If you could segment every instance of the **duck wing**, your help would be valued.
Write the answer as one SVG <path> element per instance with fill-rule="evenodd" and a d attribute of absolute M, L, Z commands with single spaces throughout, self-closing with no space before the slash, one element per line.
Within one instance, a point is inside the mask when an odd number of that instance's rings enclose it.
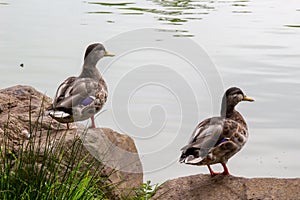
<path fill-rule="evenodd" d="M 74 83 L 76 79 L 76 77 L 70 77 L 68 78 L 64 81 L 62 82 L 64 83 L 60 84 L 57 90 L 53 101 L 51 106 L 54 108 L 55 108 L 57 104 L 63 100 L 66 96 L 67 93 L 70 88 Z"/>
<path fill-rule="evenodd" d="M 181 149 L 182 150 L 182 154 L 179 161 L 191 164 L 195 164 L 198 163 L 206 157 L 211 149 L 223 138 L 222 134 L 223 130 L 224 119 L 223 119 L 219 117 L 213 117 L 215 118 L 210 118 L 205 120 L 198 124 L 191 137 L 188 144 Z"/>
<path fill-rule="evenodd" d="M 57 117 L 60 116 L 63 118 L 74 114 L 73 111 L 79 112 L 78 115 L 80 115 L 85 108 L 88 108 L 90 113 L 88 116 L 84 116 L 84 118 L 88 118 L 102 107 L 105 102 L 107 98 L 107 91 L 105 83 L 103 84 L 91 78 L 82 78 L 70 77 L 63 82 L 59 87 L 56 94 L 55 98 L 53 102 L 51 110 L 54 111 L 49 115 Z M 83 120 L 80 116 L 78 117 Z M 90 110 L 93 109 L 93 111 Z"/>

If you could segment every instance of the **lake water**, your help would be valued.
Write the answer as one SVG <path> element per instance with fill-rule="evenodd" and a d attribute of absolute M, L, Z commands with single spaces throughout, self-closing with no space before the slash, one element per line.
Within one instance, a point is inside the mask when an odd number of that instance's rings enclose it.
<path fill-rule="evenodd" d="M 142 160 L 146 180 L 150 180 L 154 183 L 177 177 L 200 173 L 208 173 L 207 168 L 182 165 L 177 162 L 180 155 L 180 148 L 186 144 L 194 128 L 199 121 L 219 113 L 221 96 L 226 88 L 233 86 L 241 87 L 245 93 L 256 99 L 254 103 L 243 102 L 237 107 L 247 120 L 250 131 L 250 137 L 245 147 L 229 161 L 228 165 L 232 175 L 250 177 L 300 177 L 300 130 L 300 2 L 296 0 L 286 1 L 282 0 L 192 1 L 163 1 L 159 0 L 145 1 L 53 1 L 29 0 L 25 1 L 9 0 L 0 0 L 0 50 L 1 88 L 19 84 L 30 85 L 52 97 L 55 93 L 57 87 L 66 77 L 80 73 L 84 51 L 87 45 L 94 42 L 102 42 L 108 50 L 116 54 L 114 58 L 105 58 L 99 62 L 98 66 L 109 86 L 109 100 L 96 121 L 99 127 L 108 127 L 127 134 L 134 138 Z M 222 170 L 217 165 L 215 170 Z"/>

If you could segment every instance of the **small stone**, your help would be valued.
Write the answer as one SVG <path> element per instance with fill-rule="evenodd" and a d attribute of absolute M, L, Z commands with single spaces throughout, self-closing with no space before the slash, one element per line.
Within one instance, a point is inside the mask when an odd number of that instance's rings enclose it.
<path fill-rule="evenodd" d="M 21 136 L 27 139 L 29 139 L 31 136 L 29 132 L 27 132 L 29 131 L 25 129 L 21 131 Z"/>

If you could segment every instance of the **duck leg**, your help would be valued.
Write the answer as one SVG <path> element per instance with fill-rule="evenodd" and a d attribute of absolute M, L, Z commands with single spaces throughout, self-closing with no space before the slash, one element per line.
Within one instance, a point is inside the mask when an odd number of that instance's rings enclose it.
<path fill-rule="evenodd" d="M 94 114 L 91 118 L 91 122 L 92 122 L 91 128 L 96 128 L 94 117 Z"/>
<path fill-rule="evenodd" d="M 212 177 L 218 174 L 219 173 L 214 172 L 210 166 L 211 165 L 207 165 L 208 168 Z"/>
<path fill-rule="evenodd" d="M 69 123 L 67 123 L 67 129 L 69 129 Z"/>
<path fill-rule="evenodd" d="M 230 175 L 229 171 L 225 163 L 221 163 L 222 167 L 223 165 L 224 170 L 222 174 L 225 175 Z"/>
<path fill-rule="evenodd" d="M 229 171 L 225 163 L 221 163 L 222 167 L 223 165 L 224 171 L 222 173 L 216 172 L 214 172 L 210 166 L 211 165 L 207 165 L 209 170 L 212 177 L 217 175 L 220 174 L 226 175 L 230 175 Z"/>

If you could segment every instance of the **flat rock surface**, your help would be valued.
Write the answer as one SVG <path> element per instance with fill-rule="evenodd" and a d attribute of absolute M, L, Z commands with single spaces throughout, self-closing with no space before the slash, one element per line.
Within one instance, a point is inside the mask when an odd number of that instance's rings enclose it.
<path fill-rule="evenodd" d="M 293 179 L 265 178 L 246 178 L 230 176 L 219 175 L 212 177 L 209 175 L 199 174 L 170 180 L 163 184 L 156 194 L 152 199 L 161 199 L 184 200 L 202 200 L 200 199 L 209 200 L 254 200 L 293 200 L 300 199 L 300 179 L 297 178 Z"/>

